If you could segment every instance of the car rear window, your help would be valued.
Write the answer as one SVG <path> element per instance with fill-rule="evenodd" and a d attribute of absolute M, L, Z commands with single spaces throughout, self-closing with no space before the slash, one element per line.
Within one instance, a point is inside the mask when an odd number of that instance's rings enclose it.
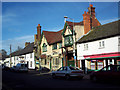
<path fill-rule="evenodd" d="M 27 67 L 27 64 L 21 64 L 21 67 Z"/>

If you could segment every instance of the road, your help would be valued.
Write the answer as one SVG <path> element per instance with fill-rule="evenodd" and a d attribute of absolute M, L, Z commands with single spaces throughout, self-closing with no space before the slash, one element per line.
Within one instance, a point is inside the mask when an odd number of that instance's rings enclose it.
<path fill-rule="evenodd" d="M 29 88 L 33 89 L 38 88 L 120 88 L 120 86 L 116 84 L 104 83 L 96 83 L 92 82 L 89 80 L 84 79 L 80 80 L 75 79 L 69 80 L 61 79 L 63 78 L 53 79 L 50 75 L 46 74 L 48 75 L 42 75 L 35 73 L 30 73 L 30 71 L 27 73 L 20 73 L 8 71 L 2 71 L 2 84 L 3 88 L 2 86 L 3 89 L 1 90 L 11 90 L 15 89 L 16 90 L 22 88 Z"/>

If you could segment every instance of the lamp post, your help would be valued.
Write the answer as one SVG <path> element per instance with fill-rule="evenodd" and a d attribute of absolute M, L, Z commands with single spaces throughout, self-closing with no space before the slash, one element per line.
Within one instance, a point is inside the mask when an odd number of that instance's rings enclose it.
<path fill-rule="evenodd" d="M 65 20 L 65 23 L 67 18 L 73 21 L 73 53 L 75 64 L 75 68 L 76 66 L 76 62 L 75 49 L 75 35 L 74 31 L 75 33 L 74 26 L 74 19 L 72 18 L 70 18 L 66 16 L 64 16 Z"/>
<path fill-rule="evenodd" d="M 39 73 L 41 73 L 41 58 L 39 56 Z"/>

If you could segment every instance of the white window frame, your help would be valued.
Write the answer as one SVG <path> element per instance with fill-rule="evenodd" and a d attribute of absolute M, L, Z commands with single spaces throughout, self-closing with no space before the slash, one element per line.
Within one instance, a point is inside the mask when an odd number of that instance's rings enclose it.
<path fill-rule="evenodd" d="M 118 39 L 118 44 L 120 47 L 120 36 Z"/>
<path fill-rule="evenodd" d="M 84 44 L 84 51 L 87 50 L 88 50 L 88 44 Z"/>
<path fill-rule="evenodd" d="M 30 58 L 32 58 L 32 53 L 30 53 Z"/>
<path fill-rule="evenodd" d="M 105 48 L 105 41 L 99 41 L 99 49 Z"/>

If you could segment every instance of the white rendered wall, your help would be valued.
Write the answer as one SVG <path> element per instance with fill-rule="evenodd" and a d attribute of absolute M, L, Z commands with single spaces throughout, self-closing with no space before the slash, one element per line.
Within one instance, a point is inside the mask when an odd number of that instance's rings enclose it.
<path fill-rule="evenodd" d="M 106 53 L 110 53 L 114 52 L 112 53 L 120 51 L 119 47 L 120 49 L 120 46 L 118 44 L 118 36 L 115 37 L 113 37 L 105 39 L 94 41 L 86 43 L 78 44 L 77 45 L 77 54 L 78 60 L 83 59 L 84 59 L 83 55 L 91 55 L 98 54 Z M 99 43 L 100 41 L 104 41 L 105 45 L 105 47 L 103 48 L 99 48 Z M 84 44 L 88 44 L 88 50 L 84 50 Z"/>
<path fill-rule="evenodd" d="M 28 64 L 28 68 L 31 69 L 35 69 L 35 64 L 34 57 L 34 53 L 32 53 L 28 53 L 30 54 L 26 54 L 26 56 L 25 61 L 28 62 L 26 61 L 30 62 Z M 31 63 L 32 61 L 32 65 L 31 67 Z M 31 55 L 31 54 L 32 54 L 32 58 Z"/>

